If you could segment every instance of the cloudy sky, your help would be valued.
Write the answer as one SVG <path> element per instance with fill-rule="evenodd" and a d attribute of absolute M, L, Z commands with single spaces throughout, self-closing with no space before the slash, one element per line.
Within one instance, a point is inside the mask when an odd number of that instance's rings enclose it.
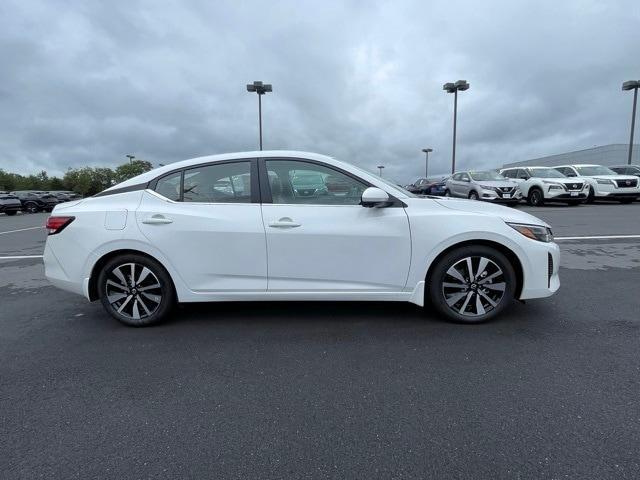
<path fill-rule="evenodd" d="M 0 169 L 32 174 L 42 169 L 60 174 L 69 167 L 118 165 L 128 152 L 158 164 L 204 155 L 257 148 L 257 98 L 245 91 L 245 84 L 259 79 L 273 84 L 274 92 L 263 100 L 265 148 L 307 150 L 331 155 L 371 169 L 383 163 L 386 175 L 404 183 L 423 173 L 423 146 L 433 148 L 431 173 L 445 172 L 450 164 L 453 97 L 441 91 L 443 82 L 467 79 L 472 88 L 460 95 L 457 157 L 460 168 L 479 168 L 596 145 L 628 142 L 632 95 L 621 91 L 622 80 L 640 78 L 640 1 L 625 1 L 429 1 L 233 1 L 189 0 L 65 1 L 3 0 L 0 4 Z"/>

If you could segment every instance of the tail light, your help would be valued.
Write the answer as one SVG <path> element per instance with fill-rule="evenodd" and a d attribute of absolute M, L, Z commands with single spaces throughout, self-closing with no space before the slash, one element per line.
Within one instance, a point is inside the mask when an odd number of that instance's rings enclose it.
<path fill-rule="evenodd" d="M 47 229 L 48 235 L 53 235 L 58 233 L 68 226 L 75 218 L 74 216 L 49 216 L 46 222 L 45 228 Z"/>

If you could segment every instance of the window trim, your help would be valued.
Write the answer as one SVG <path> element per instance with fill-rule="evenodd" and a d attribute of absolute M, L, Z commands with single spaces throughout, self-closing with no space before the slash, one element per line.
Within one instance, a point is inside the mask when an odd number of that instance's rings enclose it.
<path fill-rule="evenodd" d="M 313 164 L 332 170 L 349 177 L 365 185 L 365 188 L 374 187 L 379 188 L 362 178 L 337 166 L 331 165 L 321 161 L 298 157 L 261 157 L 257 159 L 260 179 L 261 204 L 271 204 L 281 206 L 306 206 L 329 207 L 360 207 L 361 203 L 350 205 L 320 204 L 303 204 L 295 203 L 291 204 L 273 203 L 273 201 L 266 163 L 268 161 L 295 161 Z M 385 190 L 390 199 L 388 208 L 393 207 L 406 207 L 406 204 Z"/>

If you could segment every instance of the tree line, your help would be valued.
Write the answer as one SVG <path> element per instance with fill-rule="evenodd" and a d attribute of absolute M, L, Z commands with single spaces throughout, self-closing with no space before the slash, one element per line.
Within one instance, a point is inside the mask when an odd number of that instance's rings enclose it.
<path fill-rule="evenodd" d="M 36 174 L 24 175 L 8 172 L 0 168 L 0 191 L 34 190 L 50 191 L 59 190 L 72 190 L 84 196 L 90 196 L 116 184 L 152 169 L 152 164 L 144 160 L 132 160 L 113 169 L 106 167 L 93 167 L 69 168 L 62 177 L 51 176 L 44 170 Z"/>

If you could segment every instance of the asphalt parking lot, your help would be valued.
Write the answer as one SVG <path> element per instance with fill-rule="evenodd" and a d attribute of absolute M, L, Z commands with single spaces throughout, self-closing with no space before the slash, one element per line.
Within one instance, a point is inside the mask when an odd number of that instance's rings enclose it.
<path fill-rule="evenodd" d="M 0 367 L 0 477 L 5 478 L 486 478 L 640 478 L 640 203 L 629 205 L 607 204 L 573 207 L 522 208 L 550 222 L 562 248 L 561 291 L 550 299 L 517 303 L 496 321 L 471 327 L 444 323 L 412 305 L 385 303 L 266 303 L 180 306 L 171 321 L 150 329 L 124 328 L 105 314 L 100 305 L 53 288 L 45 281 L 40 257 L 45 243 L 44 213 L 0 218 Z"/>

